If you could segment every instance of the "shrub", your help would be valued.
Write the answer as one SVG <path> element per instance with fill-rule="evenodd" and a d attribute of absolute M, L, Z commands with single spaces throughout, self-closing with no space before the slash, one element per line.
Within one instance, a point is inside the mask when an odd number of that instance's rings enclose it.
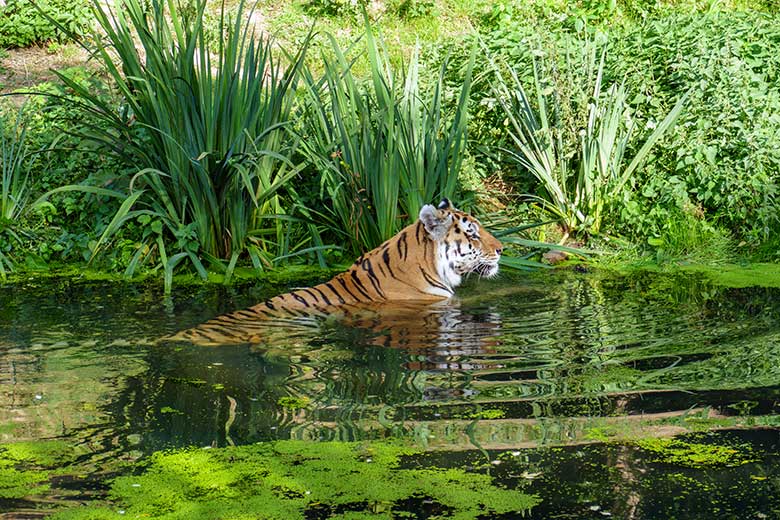
<path fill-rule="evenodd" d="M 646 159 L 653 145 L 674 123 L 683 108 L 682 99 L 647 137 L 643 145 L 632 155 L 628 155 L 636 130 L 628 105 L 626 89 L 623 84 L 614 84 L 608 89 L 602 90 L 605 61 L 605 54 L 598 60 L 595 45 L 585 45 L 580 55 L 571 58 L 563 72 L 553 65 L 540 68 L 534 61 L 534 99 L 529 99 L 516 72 L 510 67 L 507 80 L 496 66 L 496 96 L 509 122 L 512 141 L 511 157 L 534 176 L 539 184 L 539 195 L 532 196 L 561 223 L 566 233 L 599 234 L 606 207 L 622 201 L 634 173 Z"/>
<path fill-rule="evenodd" d="M 5 117 L 0 118 L 0 278 L 5 279 L 7 271 L 13 268 L 10 252 L 14 244 L 21 242 L 18 226 L 19 219 L 27 209 L 30 196 L 29 184 L 30 162 L 30 157 L 26 140 L 26 122 L 23 117 L 23 111 L 19 110 L 13 123 L 9 125 L 4 121 Z"/>
<path fill-rule="evenodd" d="M 109 186 L 117 190 L 128 186 L 123 175 L 129 167 L 114 155 L 103 153 L 94 143 L 77 136 L 78 128 L 99 125 L 99 121 L 70 98 L 73 91 L 58 81 L 37 84 L 32 90 L 15 93 L 27 98 L 22 108 L 26 132 L 28 183 L 28 191 L 33 201 L 46 192 L 70 183 L 77 183 L 94 186 Z M 83 260 L 89 257 L 96 237 L 103 232 L 118 208 L 115 198 L 70 192 L 62 196 L 53 197 L 37 211 L 27 212 L 17 223 L 29 238 L 22 243 L 17 243 L 15 249 L 17 256 L 38 256 L 37 264 L 54 260 Z M 79 67 L 62 71 L 70 80 L 88 89 L 109 104 L 113 103 L 108 88 L 87 69 Z M 2 102 L 0 106 L 0 114 L 6 122 L 5 134 L 10 135 L 12 128 L 8 125 L 16 108 L 13 102 Z M 108 256 L 115 254 L 113 248 Z"/>
<path fill-rule="evenodd" d="M 634 205 L 623 210 L 624 221 L 644 235 L 659 233 L 657 225 L 644 221 L 649 208 L 660 205 L 678 210 L 687 204 L 701 209 L 705 218 L 715 225 L 728 228 L 738 237 L 756 244 L 780 229 L 777 194 L 780 173 L 780 92 L 777 88 L 780 78 L 780 21 L 773 17 L 754 12 L 712 12 L 705 15 L 672 15 L 646 24 L 615 41 L 612 52 L 619 57 L 614 63 L 614 74 L 626 76 L 628 84 L 638 95 L 631 101 L 642 116 L 655 121 L 682 91 L 690 94 L 690 109 L 656 152 L 657 162 L 636 178 L 637 196 Z"/>
<path fill-rule="evenodd" d="M 96 34 L 97 54 L 115 82 L 125 104 L 122 111 L 69 78 L 60 76 L 101 124 L 90 128 L 93 137 L 140 169 L 130 180 L 128 192 L 68 187 L 121 198 L 122 204 L 94 250 L 131 220 L 144 226 L 142 243 L 128 269 L 130 274 L 140 262 L 154 256 L 166 274 L 166 288 L 170 288 L 173 269 L 187 258 L 203 278 L 207 275 L 201 258 L 226 271 L 229 278 L 241 254 L 247 254 L 257 269 L 286 254 L 289 241 L 284 232 L 284 221 L 271 218 L 286 212 L 278 193 L 298 171 L 288 160 L 297 141 L 285 129 L 307 43 L 284 64 L 272 52 L 273 42 L 257 38 L 240 2 L 233 23 L 218 25 L 220 37 L 212 41 L 203 25 L 206 0 L 197 0 L 192 11 L 179 12 L 175 0 L 121 0 L 117 11 L 107 12 L 96 2 L 94 11 L 106 39 Z M 121 62 L 121 71 L 114 63 L 114 51 Z"/>
<path fill-rule="evenodd" d="M 34 3 L 30 0 L 6 0 L 0 4 L 0 47 L 23 47 L 35 44 L 40 44 L 50 41 L 62 41 L 68 34 L 83 35 L 88 31 L 92 18 L 89 5 L 89 0 L 38 0 Z M 60 29 L 57 24 L 65 28 L 65 33 Z M 53 19 L 56 23 L 52 22 L 49 18 Z"/>

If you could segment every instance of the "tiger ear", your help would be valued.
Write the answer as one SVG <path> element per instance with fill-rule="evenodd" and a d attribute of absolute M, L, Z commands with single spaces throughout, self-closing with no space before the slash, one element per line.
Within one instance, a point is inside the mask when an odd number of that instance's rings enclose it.
<path fill-rule="evenodd" d="M 420 211 L 419 217 L 426 231 L 432 239 L 439 241 L 443 239 L 452 224 L 453 220 L 452 215 L 446 211 L 438 209 L 431 205 L 424 205 Z"/>
<path fill-rule="evenodd" d="M 443 210 L 449 209 L 452 210 L 457 210 L 448 198 L 443 198 L 437 207 L 438 209 Z"/>

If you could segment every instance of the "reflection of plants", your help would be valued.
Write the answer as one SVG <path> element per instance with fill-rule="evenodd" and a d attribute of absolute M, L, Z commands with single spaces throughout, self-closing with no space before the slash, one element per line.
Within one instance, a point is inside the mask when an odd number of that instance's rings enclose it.
<path fill-rule="evenodd" d="M 447 64 L 442 66 L 432 94 L 426 97 L 421 91 L 417 50 L 413 53 L 404 77 L 392 73 L 385 50 L 366 21 L 366 37 L 370 82 L 361 85 L 353 75 L 351 63 L 331 36 L 333 59 L 324 59 L 325 70 L 321 80 L 308 77 L 307 138 L 302 146 L 306 154 L 322 173 L 322 185 L 332 203 L 332 231 L 346 234 L 354 251 L 364 251 L 375 247 L 393 235 L 407 222 L 416 218 L 422 205 L 446 196 L 451 197 L 457 189 L 457 176 L 465 154 L 468 95 L 470 90 L 472 61 L 469 66 L 451 118 L 446 115 L 443 97 L 443 79 Z"/>
<path fill-rule="evenodd" d="M 270 41 L 256 38 L 240 2 L 233 23 L 219 25 L 219 37 L 214 42 L 204 26 L 205 0 L 196 1 L 193 9 L 180 12 L 174 0 L 123 0 L 116 11 L 106 10 L 96 2 L 94 12 L 105 36 L 96 35 L 97 53 L 119 90 L 126 105 L 122 113 L 84 87 L 61 76 L 88 110 L 97 115 L 104 124 L 90 128 L 94 137 L 141 168 L 129 181 L 129 194 L 99 190 L 103 194 L 122 198 L 122 205 L 96 245 L 95 252 L 126 223 L 143 217 L 148 230 L 128 271 L 156 252 L 164 269 L 168 287 L 173 270 L 183 259 L 189 259 L 202 277 L 207 276 L 200 259 L 204 257 L 231 274 L 240 254 L 247 254 L 257 268 L 286 253 L 283 220 L 268 220 L 271 216 L 286 213 L 277 192 L 297 171 L 286 158 L 295 142 L 283 129 L 288 119 L 294 90 L 306 46 L 285 65 L 273 56 Z M 118 56 L 121 69 L 114 64 L 114 52 Z"/>
<path fill-rule="evenodd" d="M 605 61 L 605 53 L 598 60 L 595 46 L 590 44 L 583 53 L 581 67 L 568 66 L 565 77 L 560 77 L 555 69 L 534 61 L 535 106 L 528 96 L 516 71 L 510 68 L 506 74 L 500 73 L 495 63 L 496 78 L 495 93 L 508 119 L 513 146 L 511 157 L 534 176 L 544 194 L 532 197 L 559 220 L 567 233 L 598 233 L 601 228 L 605 207 L 622 199 L 635 171 L 646 160 L 653 145 L 672 125 L 683 109 L 685 98 L 681 99 L 651 133 L 630 161 L 625 157 L 635 131 L 634 122 L 630 117 L 626 91 L 623 85 L 614 84 L 605 91 L 602 86 Z M 578 95 L 570 97 L 564 94 L 564 90 L 574 87 Z M 575 74 L 585 77 L 584 83 Z"/>
<path fill-rule="evenodd" d="M 310 403 L 310 399 L 307 397 L 297 397 L 285 396 L 281 397 L 277 400 L 277 404 L 283 408 L 293 411 L 306 408 Z"/>

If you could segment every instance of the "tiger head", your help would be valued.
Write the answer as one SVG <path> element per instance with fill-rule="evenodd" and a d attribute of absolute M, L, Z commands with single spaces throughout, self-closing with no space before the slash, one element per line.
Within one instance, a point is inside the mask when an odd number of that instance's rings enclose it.
<path fill-rule="evenodd" d="M 472 273 L 489 278 L 494 276 L 498 273 L 500 257 L 503 249 L 502 244 L 483 227 L 478 220 L 452 206 L 449 200 L 445 199 L 436 207 L 428 204 L 422 207 L 419 217 L 430 238 L 437 243 L 436 266 L 439 277 L 453 287 L 459 285 L 463 276 Z"/>

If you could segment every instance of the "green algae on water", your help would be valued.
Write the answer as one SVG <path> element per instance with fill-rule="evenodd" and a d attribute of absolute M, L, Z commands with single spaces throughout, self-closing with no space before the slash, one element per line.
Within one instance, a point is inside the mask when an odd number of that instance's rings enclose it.
<path fill-rule="evenodd" d="M 780 265 L 768 263 L 754 263 L 756 264 L 739 265 L 705 266 L 684 266 L 679 269 L 683 271 L 703 274 L 714 284 L 718 286 L 730 288 L 762 287 L 773 288 L 780 288 Z"/>
<path fill-rule="evenodd" d="M 306 397 L 295 397 L 285 396 L 279 398 L 277 402 L 278 405 L 286 409 L 293 411 L 306 408 L 310 403 L 310 399 Z"/>
<path fill-rule="evenodd" d="M 529 510 L 539 502 L 538 497 L 496 486 L 488 475 L 467 472 L 457 469 L 402 467 L 403 460 L 420 452 L 413 448 L 375 442 L 365 443 L 278 441 L 245 446 L 216 449 L 189 449 L 157 453 L 152 456 L 145 472 L 139 475 L 119 477 L 113 483 L 110 493 L 111 504 L 103 508 L 74 509 L 61 512 L 53 517 L 60 520 L 116 518 L 117 511 L 124 511 L 123 519 L 145 517 L 189 520 L 262 518 L 285 520 L 302 519 L 316 512 L 335 518 L 391 518 L 414 512 L 405 510 L 409 503 L 426 500 L 451 518 L 467 519 Z"/>
<path fill-rule="evenodd" d="M 46 469 L 72 461 L 73 457 L 73 451 L 66 443 L 59 441 L 40 441 L 38 442 L 23 442 L 0 445 L 0 499 L 19 499 L 42 493 L 49 489 L 49 483 L 50 471 Z"/>
<path fill-rule="evenodd" d="M 753 462 L 757 460 L 750 446 L 723 446 L 714 444 L 694 443 L 672 438 L 653 438 L 636 441 L 639 447 L 655 454 L 655 461 L 693 468 L 716 467 L 732 467 Z"/>

